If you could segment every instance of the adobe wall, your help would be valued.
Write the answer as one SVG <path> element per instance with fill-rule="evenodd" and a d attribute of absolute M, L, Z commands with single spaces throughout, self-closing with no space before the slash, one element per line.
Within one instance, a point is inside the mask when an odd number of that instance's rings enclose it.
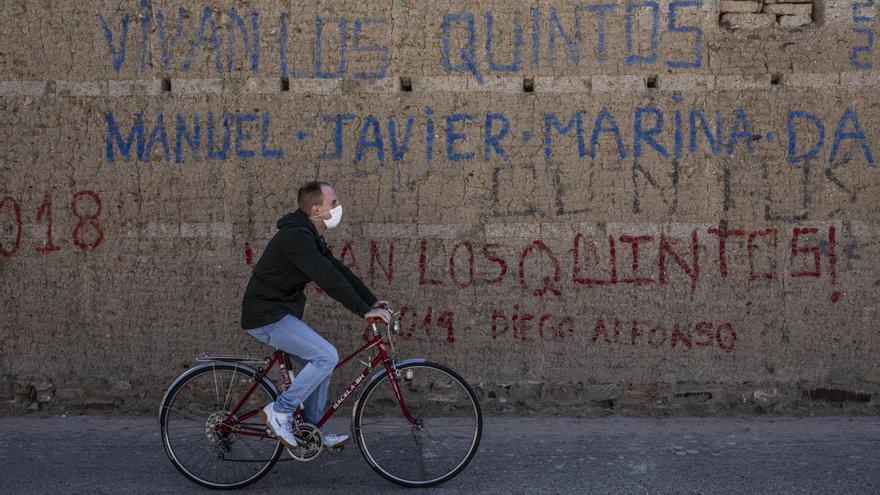
<path fill-rule="evenodd" d="M 13 410 L 77 407 L 152 412 L 166 384 L 204 350 L 264 354 L 268 349 L 238 330 L 240 300 L 247 278 L 281 215 L 293 209 L 297 185 L 316 178 L 334 183 L 346 210 L 341 227 L 327 236 L 335 252 L 379 294 L 405 311 L 399 353 L 448 363 L 476 385 L 490 410 L 553 409 L 579 411 L 790 411 L 828 406 L 876 413 L 880 395 L 880 269 L 880 175 L 880 42 L 874 1 L 757 2 L 743 1 L 552 2 L 32 1 L 7 1 L 0 15 L 0 266 L 2 303 L 0 397 Z M 305 317 L 344 354 L 362 342 L 363 322 L 312 289 Z M 354 367 L 335 376 L 347 381 Z"/>

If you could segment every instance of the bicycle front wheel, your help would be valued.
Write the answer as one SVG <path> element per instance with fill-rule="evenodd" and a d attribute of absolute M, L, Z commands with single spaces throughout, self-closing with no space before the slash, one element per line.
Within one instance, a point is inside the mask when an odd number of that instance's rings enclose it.
<path fill-rule="evenodd" d="M 398 385 L 403 401 L 415 424 L 405 418 L 387 373 L 369 383 L 355 405 L 354 418 L 354 435 L 360 449 L 369 465 L 382 476 L 391 481 L 407 487 L 429 487 L 445 482 L 463 470 L 477 452 L 482 430 L 482 413 L 476 397 L 468 383 L 455 372 L 444 366 L 429 362 L 412 362 L 399 365 Z"/>
<path fill-rule="evenodd" d="M 283 446 L 277 439 L 248 435 L 255 433 L 265 433 L 265 426 L 258 415 L 234 424 L 226 423 L 229 412 L 242 399 L 252 382 L 254 371 L 231 363 L 212 363 L 191 370 L 168 391 L 161 407 L 160 420 L 163 445 L 171 461 L 182 474 L 197 484 L 213 489 L 234 489 L 253 483 L 268 472 L 281 455 Z M 256 410 L 275 399 L 276 393 L 263 379 L 237 411 L 238 415 Z"/>

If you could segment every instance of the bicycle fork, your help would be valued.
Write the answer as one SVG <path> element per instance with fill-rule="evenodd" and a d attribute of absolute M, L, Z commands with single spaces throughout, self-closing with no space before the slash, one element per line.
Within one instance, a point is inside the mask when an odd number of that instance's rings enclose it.
<path fill-rule="evenodd" d="M 386 361 L 385 366 L 391 385 L 404 417 L 417 429 L 422 430 L 423 426 L 422 422 L 412 417 L 404 400 L 399 384 L 398 379 L 401 375 L 401 372 L 390 362 Z"/>

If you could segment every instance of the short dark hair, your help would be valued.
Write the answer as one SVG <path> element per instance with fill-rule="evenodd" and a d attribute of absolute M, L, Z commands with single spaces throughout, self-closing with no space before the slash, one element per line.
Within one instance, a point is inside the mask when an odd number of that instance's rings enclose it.
<path fill-rule="evenodd" d="M 306 183 L 299 188 L 297 195 L 298 208 L 307 214 L 312 206 L 322 204 L 324 199 L 322 188 L 325 186 L 332 187 L 329 183 L 318 181 L 312 181 Z"/>

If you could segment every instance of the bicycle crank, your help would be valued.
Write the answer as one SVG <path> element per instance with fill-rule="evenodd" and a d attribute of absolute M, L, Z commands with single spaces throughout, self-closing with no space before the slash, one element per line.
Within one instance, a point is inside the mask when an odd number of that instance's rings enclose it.
<path fill-rule="evenodd" d="M 287 452 L 296 460 L 305 462 L 313 460 L 318 457 L 323 448 L 324 441 L 323 434 L 320 429 L 309 423 L 302 422 L 298 422 L 295 432 L 298 442 L 297 447 L 286 447 Z"/>

